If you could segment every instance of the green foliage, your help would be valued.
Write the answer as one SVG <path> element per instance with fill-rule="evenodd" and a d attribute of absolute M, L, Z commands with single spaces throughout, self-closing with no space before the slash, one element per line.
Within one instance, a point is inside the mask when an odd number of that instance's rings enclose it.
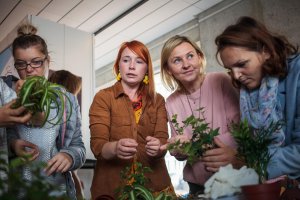
<path fill-rule="evenodd" d="M 60 189 L 46 181 L 46 177 L 42 176 L 41 172 L 46 165 L 45 163 L 41 163 L 36 165 L 29 161 L 28 157 L 21 158 L 17 158 L 11 161 L 8 168 L 6 161 L 0 156 L 0 174 L 5 176 L 0 179 L 0 200 L 15 200 L 19 199 L 34 200 L 54 200 L 59 199 L 64 200 L 68 199 L 67 196 L 63 196 L 57 197 L 49 196 L 50 192 L 59 192 Z M 29 182 L 24 180 L 22 176 L 22 168 L 27 166 L 31 169 L 32 175 L 32 181 Z"/>
<path fill-rule="evenodd" d="M 70 106 L 70 113 L 67 119 L 71 116 L 72 110 L 71 102 L 67 95 L 66 96 L 65 91 L 64 87 L 58 84 L 53 83 L 49 82 L 45 77 L 37 76 L 27 77 L 20 91 L 16 103 L 12 106 L 15 108 L 22 106 L 26 107 L 26 109 L 34 114 L 38 112 L 45 112 L 45 118 L 42 124 L 42 127 L 47 122 L 53 125 L 56 125 L 62 122 L 64 110 L 67 105 L 65 105 L 66 101 Z M 57 109 L 57 114 L 51 119 L 49 119 L 50 109 Z"/>
<path fill-rule="evenodd" d="M 262 129 L 253 130 L 249 127 L 247 119 L 236 124 L 232 124 L 231 133 L 238 145 L 238 156 L 242 161 L 246 163 L 247 166 L 254 169 L 258 173 L 259 177 L 259 180 L 262 184 L 268 178 L 267 167 L 272 155 L 269 154 L 268 146 L 269 147 L 273 140 L 271 137 L 273 133 L 277 130 L 282 126 L 282 122 L 271 123 L 269 127 L 262 128 Z"/>
<path fill-rule="evenodd" d="M 131 167 L 127 167 L 121 172 L 121 176 L 123 184 L 123 186 L 117 190 L 118 196 L 117 200 L 173 200 L 172 196 L 167 194 L 163 192 L 159 193 L 156 197 L 153 195 L 152 191 L 145 187 L 145 185 L 149 180 L 146 178 L 145 173 L 149 173 L 153 171 L 148 167 L 143 167 L 143 165 L 142 164 L 138 162 L 134 162 Z"/>
<path fill-rule="evenodd" d="M 179 152 L 184 155 L 187 155 L 187 163 L 192 164 L 196 161 L 202 156 L 204 152 L 215 147 L 214 146 L 213 138 L 219 134 L 219 128 L 215 129 L 210 128 L 208 123 L 206 123 L 204 117 L 202 118 L 198 118 L 193 115 L 192 115 L 188 117 L 183 121 L 182 120 L 183 126 L 180 126 L 178 122 L 177 121 L 177 116 L 176 114 L 172 116 L 172 120 L 170 121 L 174 124 L 175 129 L 179 135 L 182 135 L 185 128 L 191 126 L 192 130 L 192 137 L 190 141 L 189 142 L 181 143 L 178 141 L 168 146 L 168 150 L 173 151 Z M 202 113 L 203 108 L 200 108 L 200 113 L 201 111 L 203 116 L 203 111 Z"/>

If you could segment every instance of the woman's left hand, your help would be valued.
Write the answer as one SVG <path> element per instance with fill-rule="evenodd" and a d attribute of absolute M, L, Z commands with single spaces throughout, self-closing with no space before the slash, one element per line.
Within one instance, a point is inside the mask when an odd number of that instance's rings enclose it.
<path fill-rule="evenodd" d="M 47 168 L 46 166 L 45 171 L 47 175 L 48 176 L 49 176 L 54 172 L 58 172 L 62 173 L 68 171 L 71 166 L 73 161 L 71 156 L 66 153 L 60 152 L 57 154 L 47 162 Z"/>
<path fill-rule="evenodd" d="M 147 142 L 145 146 L 147 155 L 151 156 L 153 157 L 158 155 L 160 151 L 160 140 L 154 137 L 148 136 L 146 138 L 146 142 Z"/>
<path fill-rule="evenodd" d="M 206 151 L 203 155 L 202 161 L 204 164 L 207 170 L 213 172 L 217 172 L 221 166 L 225 166 L 230 163 L 234 164 L 236 161 L 236 154 L 237 154 L 236 150 L 229 146 L 228 146 L 222 142 L 219 138 L 215 137 L 214 136 L 214 141 L 215 143 L 218 147 L 217 148 Z"/>

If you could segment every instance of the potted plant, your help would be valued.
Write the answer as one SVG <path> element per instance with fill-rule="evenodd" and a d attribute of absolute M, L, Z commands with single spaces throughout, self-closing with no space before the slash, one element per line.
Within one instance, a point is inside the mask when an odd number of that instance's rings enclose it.
<path fill-rule="evenodd" d="M 60 124 L 63 119 L 66 107 L 68 106 L 70 109 L 69 115 L 65 117 L 67 121 L 70 117 L 72 112 L 72 105 L 70 100 L 66 94 L 66 91 L 64 87 L 58 84 L 52 83 L 48 81 L 45 77 L 37 76 L 31 76 L 26 79 L 20 90 L 16 101 L 13 106 L 13 107 L 17 108 L 21 106 L 27 107 L 25 108 L 34 114 L 38 112 L 44 113 L 44 119 L 41 126 L 45 126 L 46 121 L 54 126 L 55 125 Z M 53 118 L 49 119 L 50 109 L 57 109 L 57 115 Z"/>
<path fill-rule="evenodd" d="M 204 152 L 210 149 L 214 148 L 215 145 L 213 141 L 215 136 L 219 135 L 219 128 L 215 129 L 210 128 L 208 123 L 206 123 L 204 117 L 196 117 L 192 115 L 188 117 L 182 122 L 184 126 L 180 126 L 177 120 L 177 116 L 176 114 L 172 116 L 172 122 L 178 134 L 182 136 L 184 129 L 190 126 L 192 129 L 192 137 L 189 141 L 181 144 L 179 140 L 174 143 L 169 145 L 168 148 L 169 151 L 176 151 L 182 153 L 183 155 L 187 155 L 187 163 L 192 164 L 202 156 Z M 203 107 L 198 110 L 203 114 Z"/>
<path fill-rule="evenodd" d="M 170 195 L 165 192 L 161 192 L 157 194 L 155 194 L 149 189 L 145 186 L 145 185 L 148 180 L 145 176 L 145 173 L 148 173 L 152 171 L 149 167 L 144 167 L 140 162 L 134 161 L 130 167 L 126 167 L 121 173 L 121 177 L 123 181 L 123 186 L 119 188 L 116 192 L 118 195 L 118 200 L 170 200 L 174 199 L 172 195 Z"/>
<path fill-rule="evenodd" d="M 271 123 L 269 127 L 254 130 L 249 127 L 248 122 L 245 120 L 237 124 L 233 124 L 232 127 L 231 132 L 234 138 L 238 145 L 238 158 L 245 163 L 247 167 L 252 168 L 256 171 L 259 177 L 259 185 L 242 186 L 242 192 L 245 198 L 245 199 L 258 200 L 262 199 L 265 200 L 270 199 L 274 200 L 279 199 L 280 193 L 280 184 L 277 182 L 270 184 L 264 184 L 268 178 L 267 167 L 272 156 L 269 152 L 269 147 L 273 141 L 270 135 L 277 130 L 282 126 L 282 122 Z"/>

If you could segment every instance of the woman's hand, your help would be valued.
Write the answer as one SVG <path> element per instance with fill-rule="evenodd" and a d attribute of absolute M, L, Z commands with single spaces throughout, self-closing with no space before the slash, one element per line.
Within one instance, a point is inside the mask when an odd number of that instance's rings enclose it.
<path fill-rule="evenodd" d="M 214 140 L 215 144 L 219 147 L 207 151 L 203 154 L 202 161 L 206 167 L 207 170 L 213 172 L 214 172 L 218 171 L 221 166 L 225 166 L 230 163 L 234 166 L 237 161 L 236 155 L 237 153 L 237 151 L 233 148 L 223 143 L 219 138 L 215 137 L 214 136 Z"/>
<path fill-rule="evenodd" d="M 115 152 L 116 156 L 121 159 L 129 159 L 133 158 L 137 151 L 137 148 L 138 144 L 134 139 L 128 138 L 124 138 L 122 139 L 121 139 L 116 143 L 116 147 Z"/>
<path fill-rule="evenodd" d="M 39 155 L 39 151 L 38 146 L 30 142 L 24 140 L 18 139 L 17 140 L 13 140 L 11 143 L 11 147 L 13 151 L 14 151 L 17 156 L 22 157 L 29 157 L 30 162 L 31 161 L 36 159 Z"/>
<path fill-rule="evenodd" d="M 170 138 L 166 144 L 161 146 L 160 149 L 161 150 L 166 150 L 170 144 L 173 144 L 179 141 L 181 145 L 182 144 L 185 143 L 190 142 L 190 138 L 188 136 L 184 135 L 177 135 L 175 136 Z M 177 160 L 181 161 L 186 160 L 188 156 L 182 152 L 177 149 L 172 149 L 174 150 L 170 150 L 170 154 L 176 158 Z"/>
<path fill-rule="evenodd" d="M 147 155 L 152 156 L 152 157 L 156 156 L 161 152 L 160 149 L 160 140 L 154 137 L 148 136 L 146 138 L 146 142 L 147 142 L 145 146 L 146 151 Z"/>
<path fill-rule="evenodd" d="M 20 124 L 28 122 L 32 116 L 29 112 L 25 112 L 25 107 L 20 107 L 15 109 L 11 108 L 12 106 L 15 102 L 15 100 L 13 100 L 11 101 L 0 108 L 0 127 L 10 126 L 16 124 Z"/>
<path fill-rule="evenodd" d="M 57 154 L 47 162 L 47 168 L 46 166 L 45 171 L 47 175 L 48 176 L 55 172 L 63 173 L 67 171 L 68 171 L 71 166 L 73 161 L 71 156 L 66 153 L 62 152 L 60 152 Z"/>
<path fill-rule="evenodd" d="M 16 82 L 15 86 L 15 90 L 18 95 L 22 87 L 25 82 L 25 80 L 20 79 Z"/>

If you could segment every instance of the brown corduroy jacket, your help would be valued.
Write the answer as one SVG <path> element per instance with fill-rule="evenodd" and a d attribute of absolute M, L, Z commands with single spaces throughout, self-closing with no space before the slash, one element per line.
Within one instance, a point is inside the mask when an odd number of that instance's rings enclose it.
<path fill-rule="evenodd" d="M 165 144 L 168 138 L 167 125 L 167 117 L 164 98 L 159 94 L 156 95 L 156 101 L 154 106 L 150 102 L 146 102 L 146 98 L 143 95 L 142 104 L 142 113 L 138 124 L 136 124 L 131 101 L 124 92 L 121 84 L 118 82 L 113 86 L 100 91 L 96 95 L 91 106 L 89 115 L 90 117 L 91 149 L 97 161 L 91 188 L 92 199 L 96 199 L 99 195 L 106 195 L 115 196 L 115 190 L 121 186 L 121 182 L 120 173 L 126 166 L 130 166 L 133 160 L 123 160 L 116 157 L 110 160 L 105 159 L 101 156 L 103 145 L 108 142 L 117 141 L 122 138 L 133 138 L 138 142 L 137 153 L 137 161 L 151 168 L 152 172 L 146 175 L 150 180 L 147 186 L 154 191 L 160 191 L 171 185 L 171 181 L 165 164 L 164 155 L 157 157 L 151 157 L 146 154 L 145 148 L 146 142 L 145 137 L 152 136 L 160 139 L 161 144 Z"/>

